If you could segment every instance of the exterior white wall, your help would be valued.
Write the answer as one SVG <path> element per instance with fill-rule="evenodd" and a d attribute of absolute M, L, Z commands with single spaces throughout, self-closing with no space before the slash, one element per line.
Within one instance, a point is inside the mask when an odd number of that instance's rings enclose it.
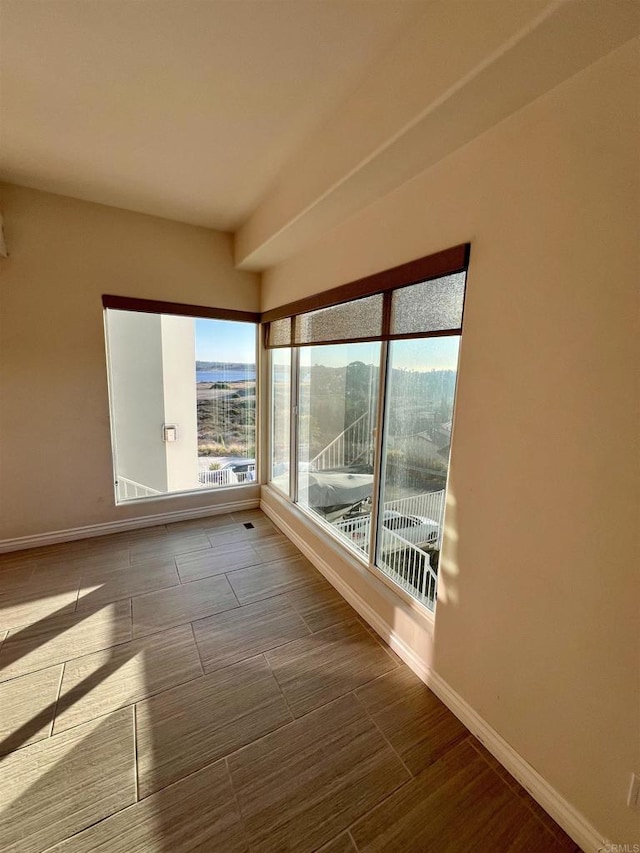
<path fill-rule="evenodd" d="M 198 487 L 196 386 L 195 381 L 195 323 L 193 318 L 124 311 L 108 310 L 107 315 L 111 406 L 113 423 L 112 434 L 117 475 L 160 492 L 190 490 Z M 163 424 L 176 424 L 177 441 L 165 442 L 162 435 Z"/>
<path fill-rule="evenodd" d="M 162 319 L 159 315 L 111 310 L 106 313 L 109 345 L 111 411 L 113 420 L 112 434 L 117 475 L 159 491 L 166 491 L 168 482 L 165 446 L 160 433 L 165 414 L 165 393 L 163 379 L 163 356 Z"/>
<path fill-rule="evenodd" d="M 164 423 L 177 424 L 177 441 L 165 443 L 167 489 L 171 491 L 189 490 L 197 487 L 198 463 L 196 379 L 195 374 L 195 321 L 191 318 L 165 315 L 161 319 L 163 387 L 164 391 Z"/>

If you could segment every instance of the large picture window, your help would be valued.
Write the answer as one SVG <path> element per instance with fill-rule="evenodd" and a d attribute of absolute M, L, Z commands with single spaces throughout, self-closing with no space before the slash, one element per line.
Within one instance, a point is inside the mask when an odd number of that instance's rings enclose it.
<path fill-rule="evenodd" d="M 267 313 L 265 335 L 272 363 L 272 484 L 284 492 L 315 520 L 384 577 L 430 609 L 435 607 L 444 515 L 469 246 L 461 246 Z"/>
<path fill-rule="evenodd" d="M 395 340 L 389 343 L 384 436 L 380 474 L 380 489 L 376 565 L 401 586 L 429 605 L 435 601 L 436 582 L 444 523 L 444 513 L 457 371 L 459 336 Z"/>
<path fill-rule="evenodd" d="M 256 481 L 256 360 L 257 326 L 256 321 L 179 314 L 179 310 L 188 311 L 190 306 L 177 306 L 175 313 L 146 310 L 154 305 L 115 297 L 104 297 L 116 499 L 118 503 L 172 493 L 235 486 Z"/>
<path fill-rule="evenodd" d="M 320 518 L 333 524 L 336 535 L 368 553 L 368 539 L 364 526 L 357 534 L 343 527 L 346 503 L 364 513 L 370 511 L 373 488 L 373 472 L 377 409 L 380 344 L 375 342 L 306 347 L 300 351 L 299 366 L 297 501 Z"/>
<path fill-rule="evenodd" d="M 290 487 L 291 409 L 291 351 L 287 349 L 273 350 L 271 362 L 271 418 L 270 433 L 271 455 L 271 483 L 285 493 L 289 492 Z"/>

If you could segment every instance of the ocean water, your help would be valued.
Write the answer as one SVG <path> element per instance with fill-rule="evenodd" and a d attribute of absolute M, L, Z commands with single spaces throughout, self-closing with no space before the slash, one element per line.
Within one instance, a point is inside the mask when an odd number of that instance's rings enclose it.
<path fill-rule="evenodd" d="M 229 382 L 245 380 L 255 380 L 255 368 L 247 370 L 223 369 L 196 371 L 196 382 Z"/>

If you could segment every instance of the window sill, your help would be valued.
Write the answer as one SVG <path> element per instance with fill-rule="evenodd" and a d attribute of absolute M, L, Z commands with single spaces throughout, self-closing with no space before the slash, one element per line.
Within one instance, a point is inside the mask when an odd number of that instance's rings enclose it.
<path fill-rule="evenodd" d="M 243 492 L 252 487 L 261 487 L 260 481 L 252 481 L 240 484 L 233 484 L 218 486 L 210 488 L 201 488 L 176 492 L 170 492 L 154 495 L 129 498 L 124 500 L 115 500 L 115 506 L 119 507 L 136 506 L 144 504 L 151 504 L 169 500 L 182 499 L 188 499 L 199 497 L 207 499 L 214 494 L 223 494 L 229 496 L 236 492 Z"/>
<path fill-rule="evenodd" d="M 319 564 L 329 562 L 330 569 L 341 581 L 340 585 L 333 584 L 343 594 L 342 586 L 347 586 L 359 594 L 348 578 L 354 572 L 361 582 L 356 585 L 368 587 L 394 609 L 400 609 L 432 635 L 435 622 L 435 614 L 387 577 L 384 573 L 342 542 L 324 527 L 330 526 L 319 521 L 310 513 L 272 486 L 262 486 L 261 508 L 277 523 L 284 523 L 285 533 L 320 571 L 325 574 Z M 321 553 L 329 551 L 331 556 L 330 561 L 325 560 Z M 318 548 L 314 540 L 318 540 Z"/>

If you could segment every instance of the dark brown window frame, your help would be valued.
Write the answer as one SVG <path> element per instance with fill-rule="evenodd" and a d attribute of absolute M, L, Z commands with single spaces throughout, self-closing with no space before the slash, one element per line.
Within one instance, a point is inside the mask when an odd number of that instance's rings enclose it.
<path fill-rule="evenodd" d="M 295 342 L 296 316 L 378 294 L 383 293 L 383 309 L 381 335 L 349 338 L 348 342 L 363 342 L 432 337 L 461 334 L 462 326 L 434 331 L 400 334 L 390 334 L 391 300 L 393 291 L 416 284 L 458 273 L 467 272 L 469 264 L 470 244 L 464 243 L 447 249 L 318 293 L 261 313 L 107 294 L 102 295 L 103 308 L 109 309 L 263 324 L 263 345 L 268 349 L 340 344 L 346 340 L 332 340 L 304 343 Z M 279 345 L 270 345 L 268 339 L 270 321 L 291 318 L 291 342 Z"/>
<path fill-rule="evenodd" d="M 261 322 L 267 322 L 339 304 L 363 297 L 385 292 L 447 275 L 466 271 L 469 263 L 470 243 L 465 243 L 403 264 L 389 269 L 275 308 L 262 313 Z"/>
<path fill-rule="evenodd" d="M 392 268 L 275 308 L 262 313 L 260 322 L 264 325 L 263 345 L 269 349 L 334 344 L 347 342 L 332 340 L 304 343 L 295 342 L 296 316 L 382 293 L 384 298 L 381 335 L 349 338 L 348 342 L 361 342 L 433 337 L 461 334 L 462 326 L 434 331 L 403 334 L 390 334 L 392 292 L 402 288 L 459 273 L 467 272 L 470 258 L 470 243 L 464 243 L 430 255 L 410 261 Z M 270 346 L 268 338 L 270 321 L 292 318 L 291 343 Z"/>
<path fill-rule="evenodd" d="M 149 299 L 108 294 L 101 294 L 103 309 L 142 313 L 157 315 L 167 315 L 198 319 L 207 319 L 247 323 L 255 327 L 254 336 L 260 325 L 260 313 Z M 169 499 L 181 496 L 211 494 L 217 489 L 201 489 L 197 487 L 178 491 L 163 491 L 153 496 L 119 500 L 116 494 L 116 507 L 143 501 Z M 256 481 L 222 485 L 222 488 L 245 488 L 259 483 L 260 460 L 259 451 L 256 446 L 258 464 L 256 468 L 258 476 Z M 256 334 L 255 342 L 256 369 L 259 364 L 259 341 Z M 254 428 L 254 444 L 258 443 L 259 429 L 257 419 Z M 115 452 L 115 428 L 112 421 L 112 452 Z M 109 375 L 111 370 L 111 359 L 107 342 L 107 362 Z M 113 460 L 116 487 L 118 483 L 115 454 Z M 256 370 L 256 388 L 260 387 L 259 369 Z M 113 405 L 112 392 L 109 388 L 110 410 Z M 256 408 L 256 416 L 259 410 L 258 404 Z"/>
<path fill-rule="evenodd" d="M 103 308 L 109 309 L 157 314 L 173 315 L 200 318 L 224 320 L 259 324 L 261 320 L 261 313 L 218 308 L 188 304 L 103 294 L 102 298 Z"/>

